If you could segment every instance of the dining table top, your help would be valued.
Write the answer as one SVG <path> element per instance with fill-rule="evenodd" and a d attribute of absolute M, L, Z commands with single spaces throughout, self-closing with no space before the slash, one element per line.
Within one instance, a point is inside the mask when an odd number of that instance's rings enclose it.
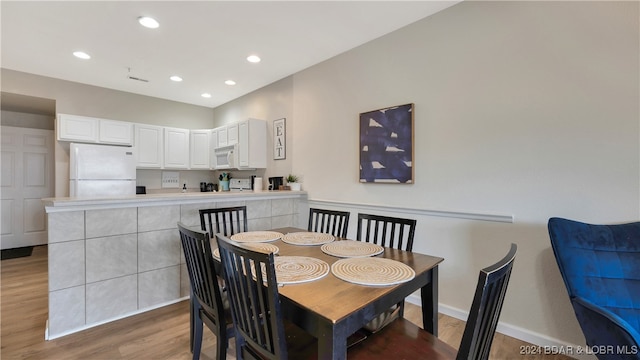
<path fill-rule="evenodd" d="M 331 271 L 325 276 L 315 281 L 293 284 L 286 284 L 279 287 L 279 293 L 286 298 L 334 323 L 339 321 L 368 304 L 394 290 L 398 285 L 375 286 L 367 285 L 361 285 L 345 281 L 336 277 Z M 431 270 L 444 260 L 443 258 L 384 247 L 384 252 L 374 257 L 385 258 L 395 260 L 409 266 L 418 274 Z M 297 245 L 287 243 L 280 239 L 269 243 L 279 248 L 278 256 L 303 256 L 315 258 L 327 262 L 330 266 L 341 258 L 324 253 L 319 245 Z M 292 227 L 273 229 L 271 230 L 285 234 L 299 232 L 307 232 L 307 230 Z M 336 237 L 336 241 L 346 240 Z"/>

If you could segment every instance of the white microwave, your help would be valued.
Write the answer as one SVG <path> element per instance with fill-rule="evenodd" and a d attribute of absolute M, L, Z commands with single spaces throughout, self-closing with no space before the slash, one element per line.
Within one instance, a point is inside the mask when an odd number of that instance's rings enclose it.
<path fill-rule="evenodd" d="M 216 148 L 214 151 L 215 161 L 215 169 L 217 170 L 230 169 L 234 169 L 238 167 L 236 163 L 237 159 L 237 144 L 228 146 Z"/>

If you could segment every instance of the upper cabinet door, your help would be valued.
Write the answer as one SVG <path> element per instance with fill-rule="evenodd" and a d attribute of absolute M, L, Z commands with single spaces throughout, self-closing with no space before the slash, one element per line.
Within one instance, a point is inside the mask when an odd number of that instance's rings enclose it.
<path fill-rule="evenodd" d="M 98 120 L 99 119 L 74 115 L 62 114 L 58 114 L 57 125 L 57 140 L 62 141 L 73 141 L 90 143 L 94 143 L 98 142 Z"/>
<path fill-rule="evenodd" d="M 238 123 L 238 144 L 239 142 L 238 150 L 238 154 L 235 155 L 238 157 L 238 167 L 249 167 L 249 149 L 250 145 L 249 132 L 249 122 L 245 120 Z"/>
<path fill-rule="evenodd" d="M 238 159 L 238 169 L 242 170 L 247 169 L 266 168 L 267 162 L 267 137 L 266 133 L 267 127 L 266 121 L 255 119 L 248 119 L 238 123 L 238 153 L 235 155 Z"/>
<path fill-rule="evenodd" d="M 121 121 L 104 120 L 100 118 L 99 123 L 99 143 L 122 145 L 126 145 L 130 146 L 133 145 L 133 128 L 132 123 Z"/>
<path fill-rule="evenodd" d="M 190 142 L 190 169 L 210 169 L 210 130 L 191 130 L 189 144 Z"/>
<path fill-rule="evenodd" d="M 219 147 L 223 147 L 229 145 L 228 142 L 228 131 L 226 126 L 224 126 L 217 129 L 217 146 Z"/>
<path fill-rule="evenodd" d="M 234 124 L 230 125 L 227 125 L 227 145 L 234 145 L 238 143 L 239 136 L 238 125 L 239 124 Z"/>
<path fill-rule="evenodd" d="M 211 169 L 214 169 L 217 165 L 215 153 L 215 149 L 219 147 L 218 142 L 218 130 L 217 128 L 210 131 L 210 144 L 209 148 L 210 166 Z"/>
<path fill-rule="evenodd" d="M 134 128 L 135 138 L 135 153 L 137 157 L 137 168 L 153 168 L 158 169 L 162 168 L 163 162 L 163 127 L 158 126 L 139 124 L 135 124 Z"/>
<path fill-rule="evenodd" d="M 172 128 L 164 127 L 164 168 L 171 169 L 187 169 L 189 166 L 189 143 L 190 131 L 187 129 Z"/>

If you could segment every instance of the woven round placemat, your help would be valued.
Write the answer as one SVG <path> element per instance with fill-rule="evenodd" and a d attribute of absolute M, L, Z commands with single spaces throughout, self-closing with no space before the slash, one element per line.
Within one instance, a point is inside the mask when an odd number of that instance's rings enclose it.
<path fill-rule="evenodd" d="M 308 282 L 320 279 L 327 275 L 330 270 L 329 264 L 322 260 L 310 257 L 298 256 L 279 256 L 274 259 L 275 263 L 276 277 L 279 284 L 292 284 Z"/>
<path fill-rule="evenodd" d="M 409 281 L 415 277 L 415 271 L 410 267 L 400 262 L 391 259 L 366 257 L 364 258 L 349 258 L 336 261 L 331 268 L 331 272 L 337 277 L 345 281 L 357 284 L 363 285 L 382 286 L 398 284 Z"/>
<path fill-rule="evenodd" d="M 259 250 L 265 252 L 271 252 L 275 254 L 279 253 L 279 248 L 275 245 L 267 243 L 245 243 L 241 246 L 254 250 L 252 249 Z M 213 257 L 219 260 L 220 260 L 220 253 L 219 248 L 215 248 L 213 251 Z"/>
<path fill-rule="evenodd" d="M 275 241 L 283 237 L 283 234 L 279 232 L 269 231 L 251 231 L 247 232 L 236 233 L 229 238 L 234 241 L 243 243 L 248 242 L 253 242 L 257 243 L 262 242 L 268 242 Z"/>
<path fill-rule="evenodd" d="M 332 242 L 336 239 L 334 236 L 330 234 L 311 232 L 295 232 L 284 235 L 282 241 L 290 244 L 297 245 L 320 245 Z"/>
<path fill-rule="evenodd" d="M 322 245 L 321 250 L 325 253 L 333 256 L 346 258 L 355 257 L 368 257 L 380 254 L 384 251 L 383 247 L 379 245 L 360 241 L 348 240 L 344 240 L 342 241 L 336 241 Z"/>

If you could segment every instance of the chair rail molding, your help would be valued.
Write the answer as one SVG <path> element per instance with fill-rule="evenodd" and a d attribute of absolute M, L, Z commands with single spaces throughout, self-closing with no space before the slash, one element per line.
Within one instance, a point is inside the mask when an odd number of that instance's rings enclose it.
<path fill-rule="evenodd" d="M 357 203 L 320 199 L 307 199 L 308 205 L 327 205 L 363 209 L 363 210 L 390 211 L 396 213 L 417 214 L 415 215 L 442 217 L 484 221 L 507 223 L 514 223 L 514 215 L 496 214 L 477 212 L 459 211 L 428 209 L 402 207 L 381 205 L 375 204 Z"/>

